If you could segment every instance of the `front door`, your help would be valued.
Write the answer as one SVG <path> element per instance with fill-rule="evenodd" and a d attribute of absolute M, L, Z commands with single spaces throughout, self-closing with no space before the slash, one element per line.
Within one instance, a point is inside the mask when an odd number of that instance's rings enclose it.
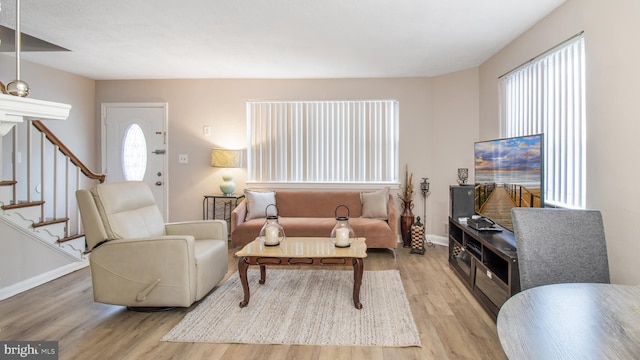
<path fill-rule="evenodd" d="M 130 104 L 122 103 L 107 103 L 102 105 L 102 116 L 103 172 L 106 176 L 106 182 L 131 181 L 145 181 L 151 188 L 159 208 L 166 221 L 168 217 L 166 176 L 167 160 L 166 128 L 167 124 L 167 103 L 134 103 Z"/>

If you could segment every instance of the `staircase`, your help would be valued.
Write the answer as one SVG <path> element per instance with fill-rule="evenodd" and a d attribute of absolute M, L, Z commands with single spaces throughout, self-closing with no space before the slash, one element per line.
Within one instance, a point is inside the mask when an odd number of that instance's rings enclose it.
<path fill-rule="evenodd" d="M 0 256 L 0 300 L 14 295 L 88 265 L 85 241 L 75 197 L 75 190 L 89 187 L 105 180 L 105 176 L 93 173 L 39 120 L 31 120 L 15 126 L 0 140 L 2 177 L 0 181 L 0 243 L 5 254 Z"/>

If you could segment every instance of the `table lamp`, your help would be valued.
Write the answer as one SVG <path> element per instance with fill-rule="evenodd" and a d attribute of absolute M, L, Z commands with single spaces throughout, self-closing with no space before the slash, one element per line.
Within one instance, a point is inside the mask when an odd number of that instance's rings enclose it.
<path fill-rule="evenodd" d="M 223 194 L 228 196 L 232 195 L 236 187 L 235 183 L 233 181 L 233 177 L 230 168 L 238 168 L 242 167 L 242 150 L 212 149 L 211 156 L 211 166 L 213 167 L 224 168 L 222 175 L 223 182 L 220 185 L 220 189 Z"/>

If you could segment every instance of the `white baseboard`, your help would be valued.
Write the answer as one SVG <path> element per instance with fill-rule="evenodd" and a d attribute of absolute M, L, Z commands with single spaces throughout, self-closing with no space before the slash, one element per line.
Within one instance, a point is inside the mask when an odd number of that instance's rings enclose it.
<path fill-rule="evenodd" d="M 443 246 L 447 247 L 449 246 L 449 242 L 447 237 L 433 234 L 427 234 L 426 236 L 427 240 L 434 244 Z M 401 247 L 403 242 L 400 235 L 398 235 L 398 245 L 399 243 Z"/>
<path fill-rule="evenodd" d="M 88 261 L 78 261 L 36 276 L 0 289 L 0 300 L 6 299 L 23 292 L 31 289 L 48 282 L 63 276 L 86 267 L 89 265 Z"/>
<path fill-rule="evenodd" d="M 427 240 L 432 242 L 434 244 L 448 247 L 449 246 L 449 242 L 447 237 L 433 234 L 427 234 L 426 236 Z"/>

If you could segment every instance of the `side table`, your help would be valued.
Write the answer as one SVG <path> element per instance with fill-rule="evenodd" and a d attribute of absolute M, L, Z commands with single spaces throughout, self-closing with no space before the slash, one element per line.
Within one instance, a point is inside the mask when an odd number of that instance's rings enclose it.
<path fill-rule="evenodd" d="M 203 204 L 203 220 L 214 219 L 223 219 L 227 221 L 228 229 L 229 229 L 231 217 L 231 213 L 244 197 L 244 194 L 234 194 L 230 195 L 218 194 L 214 194 L 210 195 L 204 195 Z M 217 216 L 219 212 L 218 209 L 219 203 L 222 203 L 222 217 Z"/>
<path fill-rule="evenodd" d="M 218 194 L 212 195 L 204 195 L 204 199 L 202 201 L 202 220 L 221 219 L 227 222 L 227 232 L 229 235 L 229 239 L 231 239 L 231 213 L 239 204 L 241 199 L 244 199 L 244 194 L 232 194 L 230 195 Z M 222 202 L 222 217 L 218 217 L 218 204 Z"/>

